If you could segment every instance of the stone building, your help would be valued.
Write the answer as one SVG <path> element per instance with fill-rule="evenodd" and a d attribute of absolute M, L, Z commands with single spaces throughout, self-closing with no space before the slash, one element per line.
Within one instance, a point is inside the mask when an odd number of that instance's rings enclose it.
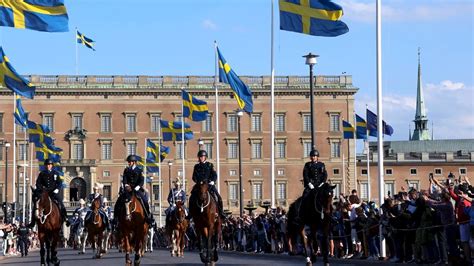
<path fill-rule="evenodd" d="M 215 89 L 213 76 L 31 76 L 29 80 L 38 87 L 34 100 L 23 99 L 23 107 L 29 114 L 29 120 L 49 125 L 56 145 L 64 150 L 61 163 L 65 178 L 66 187 L 63 191 L 64 201 L 70 205 L 89 194 L 96 181 L 104 184 L 104 194 L 111 202 L 116 199 L 123 170 L 126 165 L 125 159 L 128 154 L 134 153 L 143 156 L 147 138 L 159 142 L 159 120 L 179 120 L 181 115 L 181 88 L 185 89 L 198 98 L 208 102 L 210 114 L 206 121 L 197 123 L 191 122 L 195 138 L 185 143 L 185 175 L 187 190 L 190 191 L 192 168 L 197 161 L 198 139 L 202 139 L 204 149 L 208 150 L 211 162 L 216 163 Z M 275 188 L 276 205 L 285 207 L 302 193 L 302 167 L 307 159 L 311 144 L 309 93 L 309 77 L 281 76 L 275 78 Z M 353 121 L 354 96 L 358 89 L 353 86 L 351 75 L 319 76 L 315 79 L 315 115 L 316 145 L 321 154 L 321 160 L 326 163 L 331 180 L 338 185 L 338 190 L 355 187 L 354 171 L 344 172 L 342 160 L 354 164 L 353 141 L 342 140 L 341 119 Z M 256 205 L 271 198 L 270 139 L 270 77 L 241 77 L 253 90 L 254 112 L 241 118 L 241 127 L 244 203 L 252 202 Z M 238 212 L 239 183 L 237 142 L 238 142 L 236 109 L 237 105 L 229 87 L 218 83 L 219 97 L 220 189 L 226 209 Z M 172 181 L 183 176 L 181 142 L 163 142 L 172 149 L 170 155 L 162 164 L 162 176 L 152 176 L 147 188 L 151 193 L 153 206 L 159 206 L 159 193 L 163 192 L 163 203 L 168 194 L 170 176 Z M 0 142 L 13 142 L 13 97 L 11 92 L 4 88 L 0 90 Z M 17 128 L 16 158 L 18 166 L 30 157 L 22 128 Z M 2 144 L 0 155 L 0 199 L 5 201 L 5 148 Z M 12 202 L 13 150 L 10 146 L 8 161 L 9 168 L 8 201 Z M 37 160 L 33 160 L 33 183 L 38 172 Z M 24 169 L 17 166 L 17 177 L 22 176 Z M 16 195 L 24 193 L 17 183 Z M 343 172 L 347 178 L 343 181 Z M 173 164 L 168 166 L 170 160 Z"/>

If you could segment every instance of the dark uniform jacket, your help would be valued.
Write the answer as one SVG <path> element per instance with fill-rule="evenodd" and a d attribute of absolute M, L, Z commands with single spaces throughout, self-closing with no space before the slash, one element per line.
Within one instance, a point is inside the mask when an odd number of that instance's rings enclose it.
<path fill-rule="evenodd" d="M 140 190 L 143 191 L 144 179 L 143 173 L 141 169 L 137 166 L 133 169 L 129 167 L 125 168 L 123 175 L 123 185 L 130 185 L 133 191 L 137 185 L 140 186 Z"/>
<path fill-rule="evenodd" d="M 95 193 L 91 193 L 90 195 L 89 193 L 88 199 L 88 203 L 92 204 L 95 199 Z M 104 203 L 104 199 L 103 195 L 99 194 L 100 206 L 101 208 L 105 206 Z M 91 207 L 92 209 L 92 206 Z"/>
<path fill-rule="evenodd" d="M 327 181 L 327 172 L 324 163 L 318 161 L 316 162 L 307 162 L 304 167 L 303 173 L 304 183 L 305 188 L 307 188 L 309 183 L 311 183 L 316 187 L 320 185 L 322 183 Z"/>
<path fill-rule="evenodd" d="M 172 189 L 169 194 L 167 199 L 169 204 L 171 205 L 172 204 L 177 202 L 175 201 L 182 201 L 184 204 L 186 201 L 186 193 L 181 189 Z"/>
<path fill-rule="evenodd" d="M 42 191 L 46 190 L 47 192 L 51 192 L 55 190 L 56 189 L 61 189 L 62 185 L 62 181 L 59 174 L 56 170 L 54 170 L 54 169 L 50 171 L 46 170 L 41 171 L 37 179 L 36 184 L 36 188 Z"/>
<path fill-rule="evenodd" d="M 208 182 L 212 182 L 210 181 L 216 182 L 217 180 L 217 174 L 212 163 L 205 161 L 207 162 L 201 163 L 199 163 L 194 166 L 194 169 L 192 178 L 195 183 L 200 183 L 201 181 Z"/>

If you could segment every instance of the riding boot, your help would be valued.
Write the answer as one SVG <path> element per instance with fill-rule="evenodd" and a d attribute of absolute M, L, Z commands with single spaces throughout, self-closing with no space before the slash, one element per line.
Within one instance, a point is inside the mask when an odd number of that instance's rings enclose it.
<path fill-rule="evenodd" d="M 224 221 L 227 218 L 223 211 L 223 204 L 221 196 L 217 193 L 216 192 L 217 202 L 219 215 Z"/>
<path fill-rule="evenodd" d="M 67 212 L 63 204 L 59 204 L 61 205 L 61 215 L 63 219 L 63 221 L 65 221 L 67 227 L 71 226 L 70 225 L 70 222 L 67 216 Z"/>
<path fill-rule="evenodd" d="M 152 213 L 150 212 L 150 208 L 148 202 L 149 201 L 144 200 L 142 201 L 145 208 L 146 214 L 147 218 L 146 216 L 146 221 L 148 224 L 152 224 L 154 221 Z"/>
<path fill-rule="evenodd" d="M 36 204 L 37 203 L 33 202 L 33 207 L 31 215 L 30 223 L 26 226 L 31 229 L 35 226 L 36 219 L 35 215 L 36 209 Z"/>

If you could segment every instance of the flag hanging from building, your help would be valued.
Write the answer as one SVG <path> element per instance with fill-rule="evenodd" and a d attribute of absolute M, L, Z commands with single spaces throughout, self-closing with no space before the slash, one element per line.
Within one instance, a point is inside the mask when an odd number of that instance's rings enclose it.
<path fill-rule="evenodd" d="M 162 131 L 163 140 L 166 141 L 182 141 L 182 123 L 177 121 L 170 121 L 160 120 Z M 185 140 L 188 140 L 193 139 L 193 133 L 190 128 L 190 124 L 186 123 L 184 123 L 184 136 Z"/>
<path fill-rule="evenodd" d="M 27 122 L 28 120 L 27 115 L 24 110 L 21 103 L 21 98 L 18 94 L 16 97 L 16 107 L 14 115 L 15 119 L 15 123 L 19 124 L 20 125 L 25 128 L 27 127 Z"/>
<path fill-rule="evenodd" d="M 348 26 L 343 22 L 339 20 L 343 15 L 342 7 L 329 0 L 279 0 L 280 18 L 280 29 L 283 30 L 297 32 L 311 35 L 329 37 L 335 37 L 347 33 L 349 30 Z"/>
<path fill-rule="evenodd" d="M 356 114 L 356 130 L 357 138 L 360 139 L 367 139 L 367 124 L 365 120 L 361 117 Z"/>
<path fill-rule="evenodd" d="M 20 95 L 28 98 L 33 99 L 35 92 L 35 87 L 27 80 L 18 74 L 15 70 L 10 63 L 8 58 L 5 54 L 2 47 L 0 47 L 0 84 L 14 92 Z M 0 15 L 2 14 L 0 7 Z M 1 21 L 1 15 L 0 18 Z"/>
<path fill-rule="evenodd" d="M 237 101 L 239 108 L 249 113 L 253 113 L 253 106 L 252 93 L 248 86 L 243 82 L 231 68 L 222 55 L 218 47 L 217 49 L 218 53 L 219 67 L 219 81 L 225 83 L 229 84 L 234 93 L 234 96 Z"/>
<path fill-rule="evenodd" d="M 367 122 L 367 128 L 369 131 L 369 135 L 374 137 L 378 137 L 377 128 L 377 115 L 369 110 L 368 108 L 367 110 L 366 116 Z M 391 136 L 392 135 L 394 131 L 392 127 L 384 121 L 383 122 L 383 134 Z"/>
<path fill-rule="evenodd" d="M 66 8 L 63 0 L 0 0 L 0 26 L 12 27 L 22 29 L 28 29 L 47 32 L 68 32 L 68 17 Z"/>
<path fill-rule="evenodd" d="M 183 116 L 188 118 L 193 121 L 197 122 L 206 120 L 206 119 L 208 115 L 208 107 L 207 102 L 198 99 L 193 96 L 189 93 L 184 90 L 182 90 L 183 110 Z"/>
<path fill-rule="evenodd" d="M 82 44 L 87 47 L 95 51 L 94 47 L 94 41 L 78 31 L 76 31 L 76 35 L 77 43 Z"/>

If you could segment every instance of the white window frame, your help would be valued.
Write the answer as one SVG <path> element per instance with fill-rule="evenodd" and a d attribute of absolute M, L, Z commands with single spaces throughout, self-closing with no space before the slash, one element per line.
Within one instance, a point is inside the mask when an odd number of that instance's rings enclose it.
<path fill-rule="evenodd" d="M 127 133 L 136 133 L 137 131 L 137 114 L 135 113 L 126 113 L 125 116 L 125 124 L 126 128 L 125 129 Z"/>
<path fill-rule="evenodd" d="M 76 129 L 82 130 L 84 125 L 84 114 L 82 113 L 71 113 L 71 117 L 72 121 L 71 120 L 72 125 L 72 129 Z"/>
<path fill-rule="evenodd" d="M 160 126 L 161 114 L 159 113 L 150 113 L 150 131 L 153 132 L 159 132 Z"/>
<path fill-rule="evenodd" d="M 275 158 L 280 159 L 285 159 L 286 157 L 286 141 L 284 140 L 276 140 L 275 146 Z"/>
<path fill-rule="evenodd" d="M 366 181 L 361 181 L 359 185 L 359 188 L 360 198 L 364 200 L 368 200 L 368 182 Z"/>
<path fill-rule="evenodd" d="M 361 176 L 367 176 L 367 172 L 368 174 L 367 169 L 367 168 L 361 168 Z M 364 172 L 365 170 L 365 174 Z"/>
<path fill-rule="evenodd" d="M 213 132 L 213 117 L 211 113 L 208 113 L 206 118 L 203 122 L 202 120 L 202 132 Z"/>
<path fill-rule="evenodd" d="M 410 175 L 415 176 L 417 175 L 417 168 L 410 168 Z M 416 171 L 414 172 L 416 173 L 412 173 L 413 171 L 412 170 Z"/>
<path fill-rule="evenodd" d="M 112 131 L 112 114 L 110 113 L 100 113 L 100 132 L 103 133 L 111 133 Z"/>
<path fill-rule="evenodd" d="M 112 160 L 112 142 L 110 141 L 103 141 L 105 142 L 101 142 L 101 160 Z M 105 148 L 108 147 L 108 149 Z"/>
<path fill-rule="evenodd" d="M 330 125 L 329 126 L 329 130 L 332 132 L 339 132 L 340 130 L 340 113 L 330 113 L 329 116 Z"/>
<path fill-rule="evenodd" d="M 443 172 L 442 168 L 434 168 L 434 175 L 439 176 L 440 176 L 444 173 Z M 436 173 L 437 170 L 439 170 L 439 173 Z"/>
<path fill-rule="evenodd" d="M 341 172 L 339 168 L 333 168 L 333 175 L 337 176 L 341 175 Z M 339 173 L 336 173 L 336 169 L 337 171 Z"/>
<path fill-rule="evenodd" d="M 251 140 L 251 151 L 252 159 L 262 159 L 262 141 L 260 140 Z"/>
<path fill-rule="evenodd" d="M 467 175 L 467 168 L 459 168 L 459 171 L 458 171 L 460 175 Z M 464 171 L 464 173 L 461 172 Z"/>
<path fill-rule="evenodd" d="M 280 176 L 285 176 L 285 169 L 281 168 L 280 168 L 278 169 L 277 170 L 277 175 Z"/>
<path fill-rule="evenodd" d="M 238 130 L 238 119 L 237 115 L 233 113 L 229 113 L 228 115 L 227 113 L 227 131 L 230 132 L 237 132 Z"/>
<path fill-rule="evenodd" d="M 286 114 L 284 113 L 277 113 L 279 114 L 275 114 L 275 132 L 285 132 L 286 128 Z"/>
<path fill-rule="evenodd" d="M 387 186 L 391 186 L 392 190 L 391 188 L 390 193 L 391 197 L 393 197 L 395 188 L 395 181 L 389 180 L 385 181 L 384 182 L 384 190 L 385 196 L 388 195 L 388 191 Z"/>
<path fill-rule="evenodd" d="M 254 169 L 253 172 L 253 176 L 261 177 L 262 175 L 262 170 L 260 169 Z"/>
<path fill-rule="evenodd" d="M 129 140 L 125 142 L 126 148 L 127 156 L 130 155 L 136 155 L 137 153 L 137 141 L 135 140 Z"/>
<path fill-rule="evenodd" d="M 229 170 L 229 176 L 237 176 L 237 171 L 238 170 L 233 169 Z"/>
<path fill-rule="evenodd" d="M 103 177 L 110 177 L 111 173 L 110 170 L 103 170 L 103 175 L 102 173 Z"/>
<path fill-rule="evenodd" d="M 385 171 L 385 175 L 390 176 L 394 175 L 393 174 L 393 169 L 391 168 L 386 168 Z M 390 170 L 390 174 L 389 172 Z"/>
<path fill-rule="evenodd" d="M 306 113 L 302 114 L 302 132 L 311 132 L 311 115 Z"/>
<path fill-rule="evenodd" d="M 260 113 L 252 113 L 251 116 L 251 132 L 262 132 L 262 114 Z"/>
<path fill-rule="evenodd" d="M 331 154 L 331 158 L 340 158 L 341 156 L 341 142 L 339 141 L 332 141 L 330 142 Z"/>
<path fill-rule="evenodd" d="M 303 140 L 302 144 L 303 146 L 303 158 L 304 158 L 308 157 L 311 150 L 312 150 L 311 141 L 312 140 Z"/>
<path fill-rule="evenodd" d="M 54 132 L 54 113 L 42 113 L 42 121 L 44 125 L 48 126 L 48 127 L 50 130 L 50 132 Z"/>
<path fill-rule="evenodd" d="M 261 181 L 253 181 L 251 182 L 252 192 L 252 202 L 257 205 L 259 205 L 263 200 L 263 182 Z M 258 188 L 259 186 L 259 190 Z"/>
<path fill-rule="evenodd" d="M 228 151 L 227 155 L 228 159 L 237 159 L 238 157 L 238 142 L 236 141 L 228 141 L 227 145 L 228 149 Z"/>

